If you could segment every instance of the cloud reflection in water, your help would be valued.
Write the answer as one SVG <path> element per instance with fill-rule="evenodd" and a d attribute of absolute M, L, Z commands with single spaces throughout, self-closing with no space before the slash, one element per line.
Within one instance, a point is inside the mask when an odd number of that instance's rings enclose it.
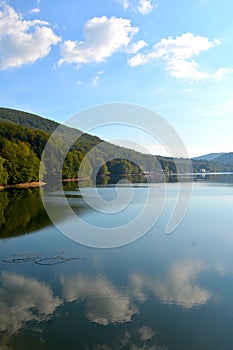
<path fill-rule="evenodd" d="M 181 262 L 177 262 L 168 270 L 163 279 L 154 279 L 147 276 L 136 273 L 131 275 L 131 289 L 135 298 L 141 302 L 145 302 L 148 293 L 152 293 L 155 297 L 159 298 L 162 302 L 170 304 L 176 304 L 186 308 L 190 308 L 206 304 L 212 297 L 210 292 L 206 289 L 199 286 L 198 281 L 199 275 L 207 270 L 206 266 L 203 262 L 197 261 L 185 261 Z"/>
<path fill-rule="evenodd" d="M 1 275 L 0 300 L 0 334 L 3 333 L 6 340 L 15 334 L 29 321 L 44 321 L 52 318 L 54 313 L 58 306 L 64 307 L 67 302 L 85 302 L 85 315 L 88 320 L 97 324 L 105 326 L 112 324 L 120 324 L 132 321 L 134 315 L 140 313 L 140 309 L 139 305 L 145 303 L 149 295 L 151 295 L 166 304 L 175 304 L 184 308 L 191 308 L 203 305 L 210 301 L 213 297 L 207 289 L 200 286 L 198 282 L 200 275 L 208 270 L 207 265 L 203 262 L 197 260 L 193 261 L 190 260 L 174 263 L 167 271 L 162 278 L 138 273 L 132 273 L 129 277 L 127 285 L 122 287 L 114 285 L 111 281 L 101 275 L 97 276 L 90 276 L 82 274 L 72 275 L 60 275 L 59 280 L 62 289 L 61 296 L 55 296 L 52 288 L 43 282 L 14 273 L 4 272 Z M 127 331 L 123 338 L 129 349 L 161 349 L 153 344 L 149 344 L 156 334 L 153 329 L 147 325 L 138 329 L 135 337 L 131 340 L 131 335 L 127 338 Z M 0 347 L 7 349 L 7 342 L 2 340 Z M 99 349 L 109 349 L 105 346 L 99 345 Z M 139 348 L 135 344 L 141 344 Z M 217 267 L 215 272 L 219 273 Z M 116 344 L 119 345 L 119 339 Z M 114 344 L 110 345 L 114 348 Z"/>

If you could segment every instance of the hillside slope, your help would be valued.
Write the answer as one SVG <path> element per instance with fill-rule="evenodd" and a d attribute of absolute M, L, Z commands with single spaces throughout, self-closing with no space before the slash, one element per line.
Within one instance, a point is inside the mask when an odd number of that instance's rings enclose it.
<path fill-rule="evenodd" d="M 173 174 L 177 172 L 174 159 L 169 157 L 155 156 L 146 154 L 142 154 L 136 151 L 104 142 L 100 138 L 85 133 L 80 137 L 82 131 L 64 126 L 49 155 L 50 164 L 45 170 L 45 178 L 57 178 L 59 171 L 59 166 L 56 158 L 65 146 L 71 144 L 73 139 L 80 138 L 72 146 L 66 156 L 62 173 L 63 178 L 73 178 L 78 176 L 79 167 L 84 157 L 88 154 L 88 163 L 86 174 L 94 173 L 100 175 L 109 174 L 113 175 L 132 174 L 139 174 L 143 172 L 156 172 L 161 173 L 161 169 L 167 174 Z M 56 129 L 59 124 L 51 120 L 25 112 L 6 108 L 0 108 L 0 185 L 5 184 L 13 184 L 38 180 L 39 174 L 39 164 L 44 147 L 52 132 Z M 207 171 L 233 171 L 233 153 L 227 153 L 215 158 L 216 154 L 210 155 L 211 160 L 205 160 L 202 156 L 200 160 L 196 159 L 192 160 L 193 170 L 197 172 L 204 168 Z M 180 165 L 181 171 L 190 173 L 191 170 L 185 159 L 175 159 Z M 161 167 L 159 169 L 157 160 Z"/>
<path fill-rule="evenodd" d="M 224 152 L 220 153 L 211 153 L 196 157 L 193 158 L 193 160 L 197 160 L 202 161 L 202 160 L 213 161 L 218 161 L 218 158 L 225 154 Z"/>
<path fill-rule="evenodd" d="M 90 155 L 90 161 L 93 168 L 94 169 L 100 165 L 103 160 L 111 158 L 130 159 L 140 166 L 145 171 L 153 171 L 157 166 L 154 160 L 154 156 L 142 154 L 134 150 L 114 145 L 104 141 L 104 144 L 100 144 L 103 142 L 99 137 L 84 133 L 80 138 L 81 131 L 64 126 L 64 132 L 59 135 L 64 142 L 69 142 L 69 138 L 75 134 L 80 139 L 72 146 L 71 150 L 77 150 L 83 154 L 85 154 L 95 146 L 95 150 Z M 51 120 L 32 114 L 22 111 L 6 108 L 0 108 L 0 121 L 7 123 L 11 123 L 35 130 L 43 131 L 48 135 L 54 131 L 59 124 Z M 172 158 L 159 156 L 157 157 L 160 162 L 163 169 L 166 165 L 173 173 L 175 170 L 174 162 Z M 28 142 L 27 138 L 23 139 Z"/>
<path fill-rule="evenodd" d="M 225 163 L 225 164 L 229 163 L 233 163 L 233 152 L 228 152 L 230 153 L 225 153 L 219 156 L 216 160 L 218 162 Z"/>
<path fill-rule="evenodd" d="M 0 107 L 0 120 L 4 122 L 8 122 L 20 125 L 31 129 L 40 130 L 50 133 L 54 131 L 59 124 L 54 121 L 26 112 L 7 108 Z"/>
<path fill-rule="evenodd" d="M 113 175 L 139 173 L 143 171 L 153 171 L 156 167 L 155 157 L 151 155 L 144 155 L 138 152 L 122 147 L 116 146 L 105 141 L 103 145 L 101 138 L 87 134 L 83 134 L 80 138 L 81 131 L 64 126 L 58 135 L 57 140 L 53 143 L 52 148 L 47 156 L 49 160 L 46 165 L 44 175 L 46 179 L 55 178 L 59 177 L 60 167 L 59 162 L 67 145 L 72 144 L 71 140 L 79 137 L 78 141 L 73 144 L 69 151 L 65 151 L 66 157 L 63 166 L 62 174 L 63 178 L 74 178 L 78 177 L 79 168 L 83 158 L 88 152 L 88 160 L 86 164 L 85 176 L 90 176 L 93 171 L 95 175 L 99 169 L 99 174 L 106 174 L 110 173 Z M 39 176 L 39 166 L 42 153 L 45 145 L 51 134 L 58 125 L 56 122 L 28 113 L 4 108 L 0 108 L 0 185 L 10 185 L 25 182 L 37 181 Z M 89 155 L 91 148 L 93 151 Z"/>

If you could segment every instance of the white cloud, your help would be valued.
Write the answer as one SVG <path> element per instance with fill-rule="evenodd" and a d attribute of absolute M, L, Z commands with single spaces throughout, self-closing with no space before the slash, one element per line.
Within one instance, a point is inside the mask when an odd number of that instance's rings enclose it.
<path fill-rule="evenodd" d="M 11 7 L 4 3 L 0 5 L 0 70 L 5 70 L 10 68 L 19 67 L 28 63 L 33 63 L 39 59 L 48 55 L 52 45 L 56 45 L 61 39 L 53 32 L 48 23 L 40 20 L 25 20 Z"/>
<path fill-rule="evenodd" d="M 219 80 L 225 75 L 231 74 L 233 73 L 233 69 L 231 68 L 221 67 L 223 68 L 219 68 L 214 74 L 214 79 L 215 77 L 218 81 Z"/>
<path fill-rule="evenodd" d="M 146 15 L 153 11 L 153 10 L 156 6 L 153 0 L 118 0 L 122 5 L 125 10 L 129 10 L 140 13 L 140 14 L 145 15 Z"/>
<path fill-rule="evenodd" d="M 101 63 L 116 52 L 121 50 L 126 51 L 134 35 L 138 32 L 138 27 L 131 27 L 131 21 L 127 19 L 113 17 L 109 18 L 103 16 L 101 17 L 95 17 L 87 21 L 84 29 L 85 41 L 74 41 L 68 40 L 61 44 L 60 49 L 62 58 L 60 59 L 59 64 L 61 64 L 65 62 L 79 64 L 84 64 L 94 62 Z"/>
<path fill-rule="evenodd" d="M 44 284 L 33 279 L 30 279 L 18 274 L 3 272 L 1 278 L 2 286 L 0 289 L 0 332 L 4 331 L 11 335 L 17 332 L 22 327 L 24 322 L 31 320 L 38 320 L 45 319 L 54 312 L 57 307 L 61 304 L 61 300 L 57 297 L 53 296 L 52 290 Z"/>
<path fill-rule="evenodd" d="M 199 286 L 197 280 L 200 273 L 206 271 L 206 267 L 204 263 L 197 261 L 186 261 L 174 264 L 164 277 L 164 280 L 153 280 L 146 276 L 142 276 L 134 273 L 131 277 L 131 284 L 134 295 L 135 298 L 141 302 L 145 301 L 148 291 L 153 293 L 157 297 L 161 299 L 165 303 L 172 304 L 176 304 L 186 308 L 191 308 L 197 306 L 206 304 L 212 297 L 209 291 Z"/>
<path fill-rule="evenodd" d="M 130 65 L 133 66 L 150 63 L 157 59 L 162 59 L 168 61 L 168 64 L 172 60 L 185 60 L 191 58 L 194 54 L 197 55 L 202 51 L 207 50 L 219 42 L 212 42 L 207 38 L 199 36 L 195 36 L 191 33 L 186 33 L 181 36 L 177 37 L 173 40 L 170 36 L 168 39 L 161 39 L 161 41 L 154 45 L 153 49 L 144 54 L 138 54 L 129 60 Z"/>
<path fill-rule="evenodd" d="M 130 44 L 126 50 L 126 52 L 130 54 L 134 54 L 136 53 L 144 47 L 148 45 L 147 44 L 145 41 L 141 40 L 137 41 L 136 43 L 132 43 L 131 46 Z"/>
<path fill-rule="evenodd" d="M 165 71 L 167 71 L 169 75 L 181 79 L 198 81 L 207 78 L 214 78 L 218 79 L 224 75 L 232 71 L 232 69 L 226 68 L 219 68 L 215 73 L 204 72 L 200 70 L 199 65 L 193 57 L 197 57 L 200 53 L 208 50 L 220 44 L 220 42 L 217 38 L 211 41 L 208 38 L 200 36 L 196 36 L 192 33 L 185 33 L 184 35 L 178 36 L 174 39 L 170 37 L 166 39 L 164 38 L 155 44 L 153 48 L 145 53 L 139 53 L 131 58 L 128 62 L 131 67 L 134 67 L 139 65 L 148 64 L 154 61 L 163 61 L 165 64 Z"/>
<path fill-rule="evenodd" d="M 39 13 L 40 12 L 40 8 L 37 7 L 30 10 L 32 11 L 29 11 L 33 14 Z"/>
<path fill-rule="evenodd" d="M 61 282 L 63 286 L 63 295 L 66 301 L 72 302 L 70 301 L 86 300 L 86 317 L 91 321 L 103 325 L 107 325 L 111 323 L 121 323 L 130 321 L 133 314 L 138 311 L 130 305 L 130 297 L 124 292 L 120 291 L 104 278 L 91 278 L 79 275 L 78 276 L 66 277 L 61 278 Z"/>
<path fill-rule="evenodd" d="M 98 72 L 95 76 L 92 81 L 92 85 L 94 86 L 98 86 L 102 75 L 104 74 L 104 71 L 99 71 L 101 72 Z"/>
<path fill-rule="evenodd" d="M 162 281 L 155 286 L 154 285 L 154 290 L 155 294 L 161 298 L 164 302 L 169 303 L 175 303 L 184 307 L 189 308 L 205 304 L 209 300 L 211 299 L 211 295 L 209 291 L 199 286 L 197 282 L 197 278 L 199 274 L 205 271 L 206 267 L 204 263 L 196 261 L 188 261 L 175 264 L 168 273 L 166 281 Z"/>
<path fill-rule="evenodd" d="M 115 339 L 113 338 L 110 343 L 98 344 L 94 345 L 95 350 L 117 350 L 121 349 L 138 350 L 168 350 L 168 347 L 164 345 L 158 345 L 155 336 L 156 333 L 148 326 L 144 326 L 138 329 L 134 328 L 130 329 L 123 332 L 119 330 L 118 336 Z"/>
<path fill-rule="evenodd" d="M 129 8 L 129 4 L 130 5 L 128 0 L 120 0 L 120 2 L 121 2 L 124 9 L 127 10 Z"/>
<path fill-rule="evenodd" d="M 189 80 L 194 80 L 196 81 L 204 79 L 210 77 L 210 74 L 206 72 L 203 72 L 199 70 L 199 64 L 194 60 L 189 61 L 184 59 L 179 59 L 173 58 L 175 59 L 169 59 L 165 68 L 166 71 L 172 76 L 180 79 Z"/>
<path fill-rule="evenodd" d="M 154 9 L 154 5 L 153 7 L 151 0 L 139 0 L 139 3 L 137 7 L 139 13 L 143 14 L 144 15 L 148 14 L 149 13 Z"/>
<path fill-rule="evenodd" d="M 148 326 L 145 326 L 141 327 L 138 331 L 138 332 L 140 336 L 141 341 L 146 341 L 152 339 L 155 334 L 155 332 Z"/>
<path fill-rule="evenodd" d="M 139 312 L 135 304 L 138 303 L 143 303 L 147 300 L 147 295 L 152 294 L 163 302 L 169 304 L 176 304 L 186 308 L 191 308 L 197 306 L 206 304 L 212 297 L 209 291 L 198 284 L 198 279 L 201 273 L 206 272 L 208 267 L 202 262 L 197 260 L 189 260 L 176 263 L 168 269 L 161 279 L 135 273 L 131 275 L 128 285 L 125 289 L 121 289 L 115 286 L 108 280 L 102 276 L 88 276 L 80 274 L 69 276 L 62 276 L 60 280 L 62 288 L 62 297 L 55 296 L 51 288 L 42 282 L 13 273 L 3 272 L 1 276 L 0 299 L 0 332 L 4 332 L 9 336 L 15 334 L 18 330 L 22 328 L 24 323 L 31 320 L 38 321 L 48 320 L 59 306 L 63 306 L 67 302 L 74 302 L 85 301 L 85 314 L 89 321 L 105 326 L 114 323 L 123 323 L 131 321 L 134 314 Z M 141 347 L 129 347 L 133 349 L 157 349 L 157 347 L 145 347 L 147 342 L 154 341 L 155 331 L 146 325 L 136 330 L 140 339 Z M 220 264 L 215 264 L 214 270 L 221 274 L 225 272 L 225 268 Z M 129 344 L 133 344 L 129 335 L 125 335 L 122 339 L 125 347 Z M 116 343 L 111 349 L 116 349 L 123 348 L 123 344 Z"/>

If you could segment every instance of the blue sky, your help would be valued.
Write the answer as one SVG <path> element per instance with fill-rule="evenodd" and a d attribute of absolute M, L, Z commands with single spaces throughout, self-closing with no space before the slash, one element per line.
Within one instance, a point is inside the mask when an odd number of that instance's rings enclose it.
<path fill-rule="evenodd" d="M 118 102 L 134 103 L 149 108 L 163 116 L 177 131 L 183 140 L 191 156 L 212 152 L 233 151 L 233 97 L 233 23 L 232 19 L 233 5 L 232 1 L 202 0 L 100 0 L 96 1 L 70 0 L 63 1 L 47 0 L 34 1 L 8 0 L 0 3 L 0 77 L 1 81 L 0 100 L 1 106 L 28 111 L 58 121 L 63 121 L 80 110 L 103 103 Z M 165 154 L 162 148 L 142 136 L 140 141 L 154 153 Z M 116 138 L 116 130 L 109 128 L 104 131 L 99 130 L 99 136 L 111 139 L 111 133 Z M 124 136 L 135 139 L 134 133 L 127 129 Z"/>

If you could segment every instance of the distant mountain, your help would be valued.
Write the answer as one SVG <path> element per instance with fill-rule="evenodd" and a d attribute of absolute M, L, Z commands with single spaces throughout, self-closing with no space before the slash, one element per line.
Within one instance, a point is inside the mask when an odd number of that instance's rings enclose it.
<path fill-rule="evenodd" d="M 204 155 L 192 158 L 194 159 L 192 160 L 198 160 L 203 161 L 201 160 L 214 161 L 219 161 L 219 157 L 223 156 L 224 155 L 226 154 L 223 152 L 221 153 L 211 153 Z"/>
<path fill-rule="evenodd" d="M 233 163 L 233 152 L 228 152 L 230 153 L 225 153 L 220 156 L 215 160 L 213 160 L 219 162 L 224 163 Z"/>
<path fill-rule="evenodd" d="M 212 153 L 197 157 L 196 157 L 191 160 L 196 161 L 206 161 L 218 163 L 222 163 L 227 164 L 232 163 L 233 165 L 233 152 L 227 152 L 229 153 L 223 152 L 221 153 Z"/>

